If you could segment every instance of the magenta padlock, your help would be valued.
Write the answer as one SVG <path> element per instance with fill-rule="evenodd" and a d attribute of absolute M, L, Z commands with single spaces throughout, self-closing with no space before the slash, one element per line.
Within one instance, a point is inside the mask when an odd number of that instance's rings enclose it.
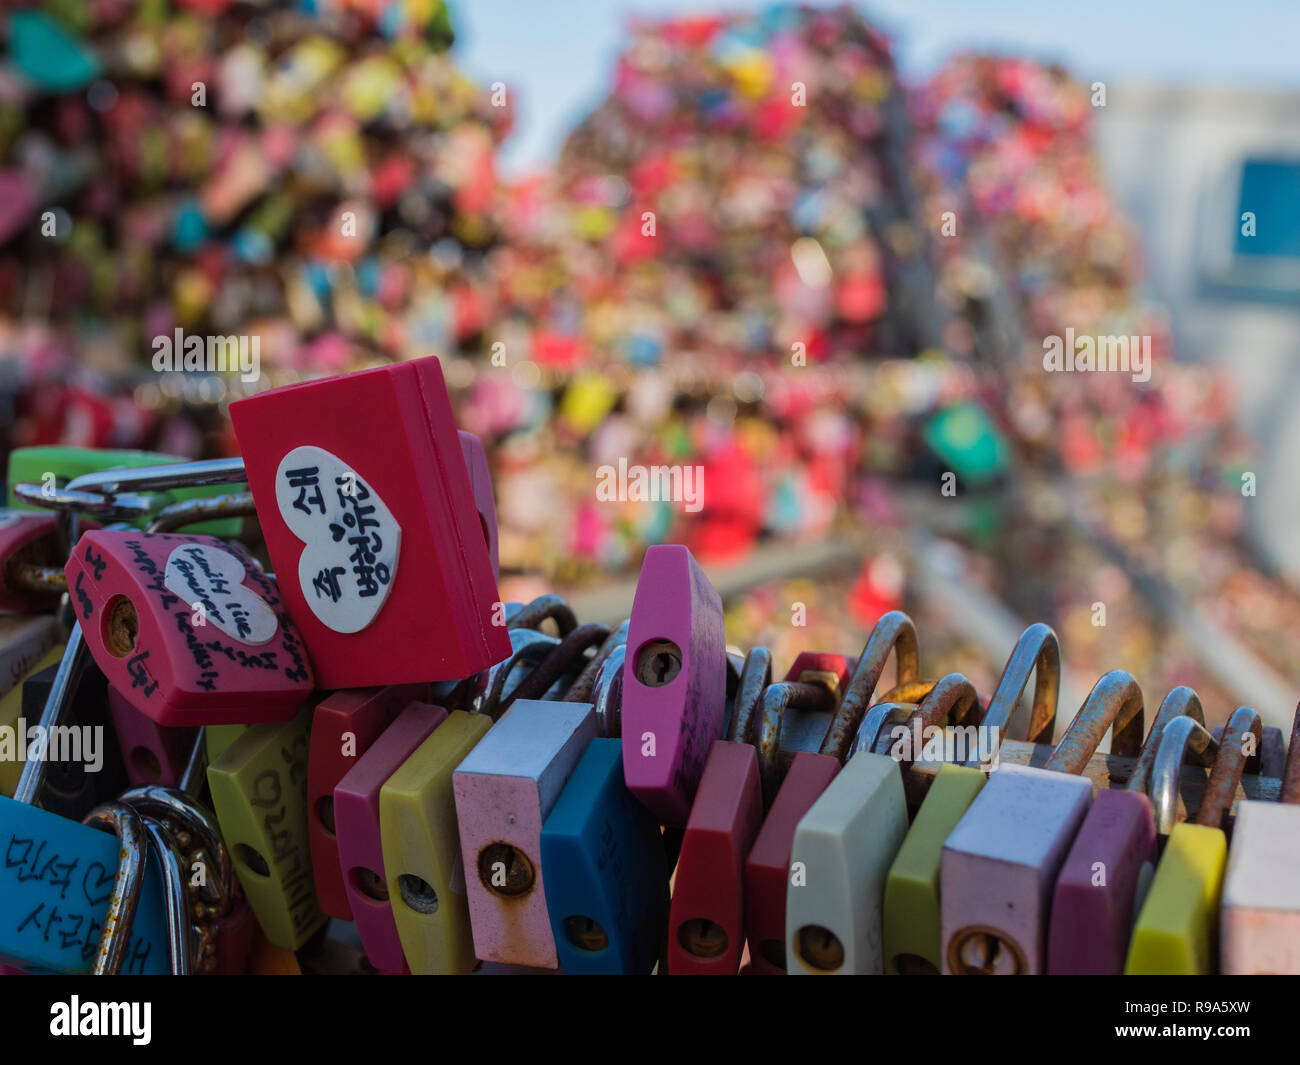
<path fill-rule="evenodd" d="M 389 973 L 403 973 L 408 971 L 391 906 L 380 833 L 379 798 L 383 785 L 448 716 L 442 707 L 414 703 L 405 708 L 364 753 L 334 789 L 334 811 L 339 861 L 351 911 L 369 962 L 376 968 Z"/>
<path fill-rule="evenodd" d="M 104 530 L 87 532 L 80 538 L 65 568 L 72 604 L 95 662 L 122 696 L 157 723 L 166 726 L 281 721 L 292 718 L 314 687 L 312 669 L 298 631 L 281 602 L 275 585 L 243 550 L 214 538 Z"/>
<path fill-rule="evenodd" d="M 499 555 L 499 535 L 490 468 L 484 448 L 479 438 L 474 434 L 461 430 L 458 434 L 484 539 L 487 546 L 494 577 L 499 581 L 500 576 Z"/>
<path fill-rule="evenodd" d="M 197 731 L 195 727 L 161 725 L 136 708 L 110 684 L 107 690 L 107 700 L 113 727 L 118 739 L 128 780 L 133 785 L 157 784 L 170 787 L 177 787 L 191 754 Z"/>
<path fill-rule="evenodd" d="M 685 826 L 712 742 L 721 738 L 724 726 L 727 664 L 721 600 L 687 548 L 676 544 L 648 547 L 640 573 L 631 616 L 623 688 L 622 716 L 624 765 L 627 786 L 663 824 L 673 827 Z"/>
<path fill-rule="evenodd" d="M 1161 704 L 1125 790 L 1105 789 L 1097 794 L 1066 857 L 1054 889 L 1048 938 L 1047 973 L 1076 974 L 1120 974 L 1123 970 L 1137 909 L 1153 876 L 1157 862 L 1156 829 L 1151 804 L 1145 794 L 1164 727 L 1174 718 L 1188 715 L 1203 726 L 1205 717 L 1197 694 L 1188 687 L 1176 687 L 1168 693 Z"/>

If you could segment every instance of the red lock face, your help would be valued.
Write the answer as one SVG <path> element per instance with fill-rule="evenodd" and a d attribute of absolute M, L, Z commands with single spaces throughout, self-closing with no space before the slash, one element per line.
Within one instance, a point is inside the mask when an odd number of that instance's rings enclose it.
<path fill-rule="evenodd" d="M 25 563 L 40 565 L 56 565 L 54 544 L 57 520 L 55 513 L 0 509 L 0 610 L 20 612 L 28 610 L 40 610 L 51 606 L 58 601 L 58 593 L 52 590 L 42 593 L 35 593 L 19 585 L 16 570 Z"/>
<path fill-rule="evenodd" d="M 92 655 L 112 686 L 132 705 L 161 725 L 205 725 L 287 720 L 292 717 L 315 685 L 301 636 L 283 606 L 275 586 L 240 549 L 211 537 L 136 533 L 132 531 L 96 531 L 83 534 L 65 568 L 72 603 Z"/>
<path fill-rule="evenodd" d="M 329 689 L 464 678 L 510 655 L 506 628 L 491 623 L 498 596 L 488 549 L 438 361 L 428 358 L 266 392 L 231 405 L 231 416 L 243 453 L 262 528 L 288 609 L 301 628 L 322 686 Z"/>

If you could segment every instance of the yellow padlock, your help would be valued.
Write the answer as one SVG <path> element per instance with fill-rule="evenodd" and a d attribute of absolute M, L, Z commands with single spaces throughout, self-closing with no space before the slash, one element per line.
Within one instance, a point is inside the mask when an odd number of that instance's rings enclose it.
<path fill-rule="evenodd" d="M 310 724 L 315 701 L 308 701 L 292 721 L 266 722 L 250 726 L 207 768 L 212 803 L 249 904 L 268 939 L 277 946 L 296 951 L 327 922 L 317 903 L 308 842 L 306 785 Z"/>
<path fill-rule="evenodd" d="M 380 790 L 380 835 L 392 914 L 408 966 L 413 974 L 449 974 L 470 972 L 476 965 L 451 774 L 493 725 L 490 716 L 454 710 L 387 780 Z"/>
<path fill-rule="evenodd" d="M 1249 758 L 1259 750 L 1262 729 L 1259 715 L 1244 706 L 1233 713 L 1224 730 L 1195 823 L 1174 825 L 1182 764 L 1189 749 L 1203 751 L 1215 743 L 1209 733 L 1191 717 L 1177 717 L 1164 728 L 1157 751 L 1150 794 L 1155 811 L 1158 837 L 1168 834 L 1168 840 L 1136 922 L 1124 970 L 1131 975 L 1196 975 L 1213 973 L 1218 911 L 1227 853 L 1227 841 L 1222 827 Z M 1248 733 L 1253 739 L 1253 746 L 1245 739 Z"/>
<path fill-rule="evenodd" d="M 13 753 L 7 756 L 0 745 L 0 794 L 12 798 L 25 762 L 22 752 L 26 751 L 26 744 L 20 741 L 19 730 L 37 723 L 22 721 L 22 681 L 0 698 L 0 744 L 3 744 L 6 731 L 13 740 Z M 29 669 L 21 675 L 25 678 L 60 663 L 66 645 L 59 643 L 49 650 Z"/>

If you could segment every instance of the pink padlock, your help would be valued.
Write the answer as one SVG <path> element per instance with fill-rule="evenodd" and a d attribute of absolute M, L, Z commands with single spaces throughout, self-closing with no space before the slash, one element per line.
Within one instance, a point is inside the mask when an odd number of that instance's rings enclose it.
<path fill-rule="evenodd" d="M 414 703 L 406 707 L 334 788 L 334 810 L 339 858 L 349 903 L 367 958 L 374 967 L 394 974 L 408 971 L 397 928 L 393 918 L 381 842 L 379 806 L 380 791 L 386 781 L 448 716 L 443 707 Z"/>
<path fill-rule="evenodd" d="M 163 726 L 283 721 L 293 717 L 314 687 L 314 678 L 300 634 L 281 602 L 276 586 L 241 549 L 211 537 L 105 530 L 84 533 L 65 567 L 73 608 L 95 662 L 123 698 Z"/>
<path fill-rule="evenodd" d="M 157 784 L 170 787 L 177 787 L 195 742 L 196 727 L 161 725 L 137 709 L 113 687 L 107 689 L 108 705 L 114 730 L 119 742 L 128 780 L 133 785 Z"/>
<path fill-rule="evenodd" d="M 308 833 L 316 892 L 320 908 L 327 916 L 350 921 L 353 917 L 339 859 L 334 810 L 334 789 L 402 710 L 413 702 L 427 701 L 429 685 L 412 684 L 336 691 L 318 704 L 313 714 L 309 751 L 307 791 Z"/>
<path fill-rule="evenodd" d="M 712 744 L 721 737 L 725 721 L 726 656 L 721 599 L 686 547 L 675 544 L 648 547 L 638 580 L 631 617 L 623 684 L 622 731 L 625 776 L 628 788 L 665 826 L 684 827 Z"/>
<path fill-rule="evenodd" d="M 474 434 L 461 430 L 458 434 L 485 542 L 487 546 L 494 576 L 499 581 L 500 576 L 499 555 L 499 535 L 490 468 L 484 448 L 479 438 Z"/>

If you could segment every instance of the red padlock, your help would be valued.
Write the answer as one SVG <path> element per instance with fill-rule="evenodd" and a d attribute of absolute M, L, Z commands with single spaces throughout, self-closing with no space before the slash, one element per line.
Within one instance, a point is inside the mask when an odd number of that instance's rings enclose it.
<path fill-rule="evenodd" d="M 465 463 L 484 540 L 488 550 L 494 577 L 499 582 L 499 536 L 491 473 L 484 447 L 477 435 L 464 431 L 459 431 L 459 438 Z"/>
<path fill-rule="evenodd" d="M 0 611 L 25 612 L 52 609 L 57 603 L 62 590 L 58 581 L 58 517 L 55 513 L 0 509 Z"/>
<path fill-rule="evenodd" d="M 508 632 L 492 622 L 498 596 L 489 553 L 438 360 L 427 358 L 268 391 L 231 404 L 230 411 L 264 534 L 288 609 L 300 626 L 323 688 L 331 689 L 464 678 L 508 656 Z"/>
<path fill-rule="evenodd" d="M 127 778 L 132 785 L 150 785 L 177 786 L 188 762 L 195 740 L 195 727 L 164 727 L 136 708 L 114 688 L 109 686 L 107 690 L 108 707 L 121 750 Z"/>
<path fill-rule="evenodd" d="M 898 685 L 910 684 L 919 678 L 919 655 L 915 630 L 910 618 L 902 612 L 892 611 L 883 616 L 872 631 L 817 754 L 798 752 L 792 759 L 745 864 L 745 922 L 754 974 L 776 974 L 785 972 L 786 895 L 790 883 L 793 837 L 799 822 L 837 774 L 873 696 L 891 651 L 896 655 Z M 773 685 L 765 696 L 762 745 L 772 750 L 772 734 L 781 732 L 779 712 L 785 699 L 784 685 Z"/>
<path fill-rule="evenodd" d="M 168 726 L 290 720 L 313 689 L 313 674 L 299 633 L 281 603 L 276 587 L 241 549 L 211 537 L 139 533 L 130 530 L 88 532 L 80 538 L 65 569 L 73 607 L 96 663 L 121 695 L 157 723 Z"/>
<path fill-rule="evenodd" d="M 340 865 L 334 814 L 334 789 L 399 713 L 411 703 L 427 701 L 429 686 L 416 684 L 345 690 L 333 693 L 316 706 L 311 727 L 307 782 L 308 834 L 316 893 L 321 911 L 331 917 L 351 921 L 353 917 Z"/>

